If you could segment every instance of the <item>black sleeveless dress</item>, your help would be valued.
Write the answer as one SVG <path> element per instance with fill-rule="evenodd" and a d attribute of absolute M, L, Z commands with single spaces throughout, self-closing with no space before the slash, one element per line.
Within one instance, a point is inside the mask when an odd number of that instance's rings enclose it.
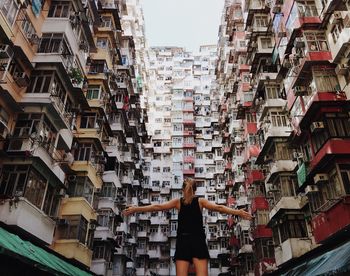
<path fill-rule="evenodd" d="M 180 209 L 178 217 L 178 225 L 176 245 L 176 249 L 174 259 L 177 260 L 183 260 L 187 261 L 192 262 L 192 258 L 205 259 L 210 259 L 208 248 L 206 242 L 206 238 L 204 229 L 203 224 L 203 219 L 198 200 L 198 197 L 194 197 L 190 204 L 184 204 L 184 200 L 182 197 L 180 200 Z"/>

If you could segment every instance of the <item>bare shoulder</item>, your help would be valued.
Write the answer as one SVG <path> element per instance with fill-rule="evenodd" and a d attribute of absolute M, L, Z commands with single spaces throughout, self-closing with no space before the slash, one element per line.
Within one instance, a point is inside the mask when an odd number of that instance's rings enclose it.
<path fill-rule="evenodd" d="M 173 205 L 175 208 L 179 210 L 180 208 L 180 198 L 177 198 L 173 199 L 170 201 Z"/>
<path fill-rule="evenodd" d="M 204 198 L 200 197 L 199 196 L 198 203 L 199 201 L 199 205 L 201 209 L 206 207 L 206 204 L 208 200 Z"/>

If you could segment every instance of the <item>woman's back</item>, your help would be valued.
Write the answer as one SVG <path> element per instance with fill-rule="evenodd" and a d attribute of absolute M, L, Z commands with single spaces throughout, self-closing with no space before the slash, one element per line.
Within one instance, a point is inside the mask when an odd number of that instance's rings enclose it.
<path fill-rule="evenodd" d="M 181 234 L 197 234 L 197 235 L 201 233 L 204 234 L 204 232 L 202 212 L 199 205 L 199 199 L 198 197 L 194 197 L 191 202 L 192 203 L 186 204 L 185 205 L 184 200 L 182 197 L 180 200 L 180 209 L 178 217 L 178 232 L 177 230 L 178 235 Z"/>

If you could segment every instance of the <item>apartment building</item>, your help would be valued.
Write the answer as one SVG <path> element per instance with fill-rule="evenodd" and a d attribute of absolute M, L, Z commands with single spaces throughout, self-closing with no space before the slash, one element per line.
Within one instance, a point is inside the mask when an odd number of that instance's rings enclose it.
<path fill-rule="evenodd" d="M 1 132 L 0 216 L 2 237 L 13 242 L 14 248 L 2 241 L 2 267 L 10 274 L 25 270 L 36 272 L 69 273 L 73 275 L 90 275 L 90 270 L 99 275 L 127 275 L 135 270 L 133 266 L 136 228 L 135 222 L 123 220 L 120 215 L 121 208 L 135 201 L 142 188 L 143 173 L 141 167 L 143 160 L 143 144 L 147 138 L 145 123 L 147 119 L 142 101 L 145 78 L 143 52 L 144 46 L 142 12 L 137 2 L 133 1 L 3 1 L 0 5 L 0 24 L 1 94 L 0 98 Z"/>
<path fill-rule="evenodd" d="M 251 1 L 227 0 L 223 11 L 218 48 L 219 59 L 216 74 L 221 93 L 220 110 L 222 134 L 223 141 L 228 153 L 227 163 L 232 159 L 233 185 L 228 203 L 238 207 L 247 207 L 256 216 L 251 224 L 241 221 L 232 226 L 231 249 L 231 271 L 236 275 L 262 275 L 274 271 L 272 275 L 284 275 L 288 273 L 313 275 L 317 273 L 331 273 L 335 270 L 346 272 L 344 260 L 333 266 L 334 258 L 343 259 L 348 243 L 345 233 L 349 227 L 348 212 L 348 186 L 347 167 L 348 159 L 347 146 L 349 135 L 347 128 L 349 116 L 348 59 L 348 29 L 349 7 L 346 2 L 330 1 Z"/>

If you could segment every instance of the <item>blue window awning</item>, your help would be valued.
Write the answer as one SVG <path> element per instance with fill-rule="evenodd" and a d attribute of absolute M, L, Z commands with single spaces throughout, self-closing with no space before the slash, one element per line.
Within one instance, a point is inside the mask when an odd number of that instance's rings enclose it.
<path fill-rule="evenodd" d="M 315 258 L 309 260 L 290 270 L 286 273 L 285 273 L 280 276 L 297 276 L 301 275 L 305 276 L 338 275 L 338 274 L 350 272 L 350 241 L 334 249 L 322 254 Z"/>

